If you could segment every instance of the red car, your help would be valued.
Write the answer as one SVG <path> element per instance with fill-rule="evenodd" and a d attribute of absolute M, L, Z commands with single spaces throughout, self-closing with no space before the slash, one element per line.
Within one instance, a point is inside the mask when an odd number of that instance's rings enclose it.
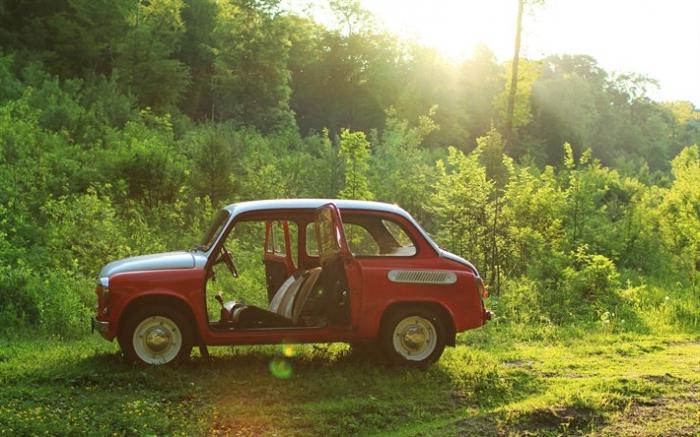
<path fill-rule="evenodd" d="M 423 366 L 438 360 L 446 345 L 454 345 L 456 333 L 481 326 L 492 316 L 481 300 L 486 290 L 477 270 L 470 262 L 439 248 L 411 216 L 398 206 L 375 202 L 343 200 L 297 199 L 255 201 L 232 204 L 220 211 L 200 244 L 191 250 L 133 257 L 109 263 L 100 272 L 97 289 L 97 314 L 91 325 L 107 340 L 117 339 L 127 360 L 146 365 L 168 364 L 188 359 L 193 345 L 199 345 L 206 354 L 206 346 L 252 344 L 340 342 L 377 347 L 394 362 Z M 246 240 L 261 243 L 255 264 L 261 270 L 260 302 L 256 305 L 238 300 L 224 301 L 221 292 L 214 292 L 214 280 L 222 281 L 221 265 L 226 266 L 231 284 L 239 275 L 233 250 L 247 245 L 233 238 L 236 228 L 259 230 L 247 234 Z"/>

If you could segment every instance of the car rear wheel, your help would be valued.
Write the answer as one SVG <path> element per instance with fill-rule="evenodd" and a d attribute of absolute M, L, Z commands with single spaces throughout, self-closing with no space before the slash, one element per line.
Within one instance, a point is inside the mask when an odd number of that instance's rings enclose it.
<path fill-rule="evenodd" d="M 160 306 L 153 308 L 145 307 L 139 308 L 126 318 L 124 326 L 119 336 L 119 342 L 123 352 L 128 361 L 146 366 L 151 365 L 162 365 L 179 363 L 189 358 L 193 344 L 193 333 L 187 318 L 180 310 L 167 306 Z"/>
<path fill-rule="evenodd" d="M 430 309 L 417 306 L 404 308 L 394 311 L 388 316 L 383 325 L 381 342 L 384 353 L 391 362 L 414 367 L 425 367 L 439 359 L 445 349 L 445 331 L 444 324 L 440 317 Z"/>

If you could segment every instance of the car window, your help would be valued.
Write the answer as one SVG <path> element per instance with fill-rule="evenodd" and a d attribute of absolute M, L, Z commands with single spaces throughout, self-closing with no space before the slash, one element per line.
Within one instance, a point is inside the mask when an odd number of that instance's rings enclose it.
<path fill-rule="evenodd" d="M 226 223 L 229 217 L 229 212 L 226 210 L 221 210 L 217 215 L 210 226 L 197 248 L 204 251 L 208 251 L 217 239 L 223 230 Z"/>
<path fill-rule="evenodd" d="M 268 242 L 268 246 L 267 251 L 276 255 L 282 256 L 286 256 L 286 250 L 284 234 L 284 227 L 282 221 L 274 221 L 271 223 L 270 234 L 270 239 Z"/>
<path fill-rule="evenodd" d="M 416 251 L 415 245 L 411 239 L 400 225 L 392 221 L 383 219 L 382 222 L 385 228 L 391 235 L 398 244 L 393 254 L 395 256 L 410 256 L 415 255 Z"/>
<path fill-rule="evenodd" d="M 412 256 L 416 254 L 416 246 L 402 226 L 392 220 L 372 215 L 345 215 L 343 219 L 343 226 L 350 251 L 356 256 Z M 306 240 L 305 244 L 306 252 L 309 256 L 318 256 L 318 247 L 313 223 L 309 223 L 306 228 Z"/>
<path fill-rule="evenodd" d="M 360 225 L 352 223 L 344 223 L 343 226 L 347 242 L 351 252 L 355 255 L 362 256 L 376 256 L 380 254 L 379 247 L 377 243 L 367 229 Z"/>
<path fill-rule="evenodd" d="M 314 222 L 307 223 L 305 234 L 305 245 L 306 253 L 310 256 L 314 256 L 314 257 L 318 256 L 318 244 L 316 236 L 315 226 Z"/>

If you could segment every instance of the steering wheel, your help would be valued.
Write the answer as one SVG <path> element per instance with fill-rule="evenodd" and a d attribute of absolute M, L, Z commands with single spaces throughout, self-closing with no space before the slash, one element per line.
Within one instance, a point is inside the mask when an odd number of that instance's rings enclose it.
<path fill-rule="evenodd" d="M 219 258 L 216 263 L 224 262 L 229 270 L 232 274 L 234 278 L 238 278 L 238 273 L 233 260 L 232 256 L 223 244 L 221 247 L 221 254 Z"/>

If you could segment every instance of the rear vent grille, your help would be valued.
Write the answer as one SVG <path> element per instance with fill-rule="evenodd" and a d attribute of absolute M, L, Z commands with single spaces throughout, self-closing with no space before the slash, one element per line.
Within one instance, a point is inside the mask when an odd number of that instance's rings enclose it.
<path fill-rule="evenodd" d="M 391 270 L 388 274 L 389 281 L 400 283 L 429 284 L 453 284 L 456 282 L 457 278 L 455 273 L 451 271 L 435 270 Z"/>

